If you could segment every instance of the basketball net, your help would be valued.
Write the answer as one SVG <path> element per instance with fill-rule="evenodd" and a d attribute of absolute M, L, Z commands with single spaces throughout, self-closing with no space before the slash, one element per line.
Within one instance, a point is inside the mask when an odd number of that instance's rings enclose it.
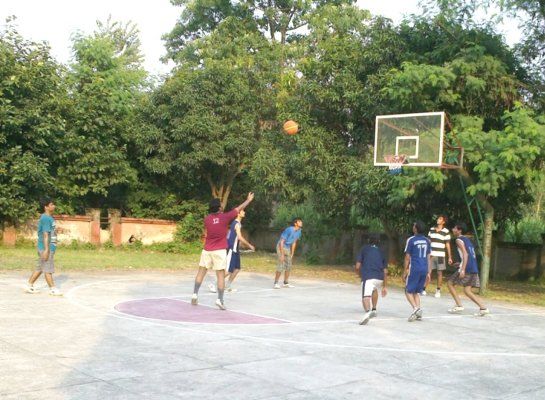
<path fill-rule="evenodd" d="M 402 171 L 402 167 L 405 162 L 407 158 L 406 155 L 385 155 L 384 159 L 388 165 L 389 173 L 393 175 L 396 175 L 401 173 Z"/>

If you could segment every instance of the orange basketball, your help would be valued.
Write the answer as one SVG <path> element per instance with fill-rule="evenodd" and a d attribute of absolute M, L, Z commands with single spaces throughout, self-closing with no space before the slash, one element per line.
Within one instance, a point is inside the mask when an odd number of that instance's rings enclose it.
<path fill-rule="evenodd" d="M 295 121 L 289 120 L 283 124 L 283 130 L 286 134 L 291 135 L 295 135 L 298 131 L 299 130 L 299 126 Z"/>

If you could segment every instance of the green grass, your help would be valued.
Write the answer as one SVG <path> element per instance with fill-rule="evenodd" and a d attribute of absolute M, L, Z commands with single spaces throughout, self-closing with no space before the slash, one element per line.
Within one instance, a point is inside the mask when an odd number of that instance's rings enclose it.
<path fill-rule="evenodd" d="M 146 270 L 195 271 L 201 254 L 195 251 L 190 254 L 170 253 L 160 252 L 147 249 L 125 248 L 102 248 L 90 249 L 85 246 L 81 248 L 68 247 L 60 247 L 55 256 L 56 264 L 61 271 L 119 271 Z M 527 282 L 499 281 L 491 283 L 487 292 L 486 298 L 490 299 L 522 304 L 545 306 L 545 281 L 531 283 Z M 314 265 L 303 262 L 301 258 L 295 258 L 293 276 L 302 278 L 332 280 L 358 284 L 359 279 L 353 271 L 352 266 L 346 265 Z M 14 248 L 0 247 L 0 270 L 33 270 L 37 256 L 35 248 L 28 246 L 22 246 Z M 243 271 L 250 272 L 265 273 L 273 275 L 276 268 L 276 255 L 272 253 L 259 252 L 243 255 Z M 390 276 L 389 281 L 391 286 L 402 288 L 403 284 L 400 276 Z M 448 296 L 445 284 L 444 295 Z M 430 288 L 435 287 L 432 281 Z"/>

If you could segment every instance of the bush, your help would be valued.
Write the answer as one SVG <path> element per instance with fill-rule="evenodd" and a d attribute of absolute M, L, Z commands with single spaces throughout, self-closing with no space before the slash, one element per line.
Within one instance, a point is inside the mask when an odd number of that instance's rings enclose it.
<path fill-rule="evenodd" d="M 541 234 L 545 232 L 545 222 L 535 218 L 530 217 L 526 217 L 517 222 L 508 221 L 505 226 L 505 233 L 504 240 L 507 242 L 518 243 L 541 244 L 542 240 Z"/>
<path fill-rule="evenodd" d="M 192 254 L 198 254 L 202 249 L 202 244 L 199 242 L 187 242 L 171 241 L 173 242 L 159 243 L 155 243 L 144 248 L 154 251 L 166 253 Z"/>
<path fill-rule="evenodd" d="M 79 250 L 86 249 L 90 250 L 95 249 L 98 247 L 90 243 L 82 242 L 79 241 L 74 239 L 69 243 L 71 244 L 60 244 L 56 247 L 64 248 L 67 248 L 75 250 Z"/>
<path fill-rule="evenodd" d="M 200 215 L 196 215 L 192 213 L 187 213 L 184 217 L 180 222 L 178 222 L 176 231 L 174 236 L 174 240 L 187 243 L 198 241 L 201 237 L 203 233 L 203 217 Z"/>

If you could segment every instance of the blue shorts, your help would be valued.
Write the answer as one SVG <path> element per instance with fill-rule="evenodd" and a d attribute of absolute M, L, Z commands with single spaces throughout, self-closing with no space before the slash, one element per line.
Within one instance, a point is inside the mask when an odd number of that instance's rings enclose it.
<path fill-rule="evenodd" d="M 232 249 L 228 250 L 227 259 L 228 273 L 233 273 L 235 269 L 241 269 L 240 254 L 241 253 L 235 252 L 234 253 Z"/>
<path fill-rule="evenodd" d="M 427 270 L 415 271 L 411 270 L 406 280 L 406 284 L 405 288 L 406 292 L 411 294 L 420 293 L 424 290 L 425 285 L 428 272 Z"/>

